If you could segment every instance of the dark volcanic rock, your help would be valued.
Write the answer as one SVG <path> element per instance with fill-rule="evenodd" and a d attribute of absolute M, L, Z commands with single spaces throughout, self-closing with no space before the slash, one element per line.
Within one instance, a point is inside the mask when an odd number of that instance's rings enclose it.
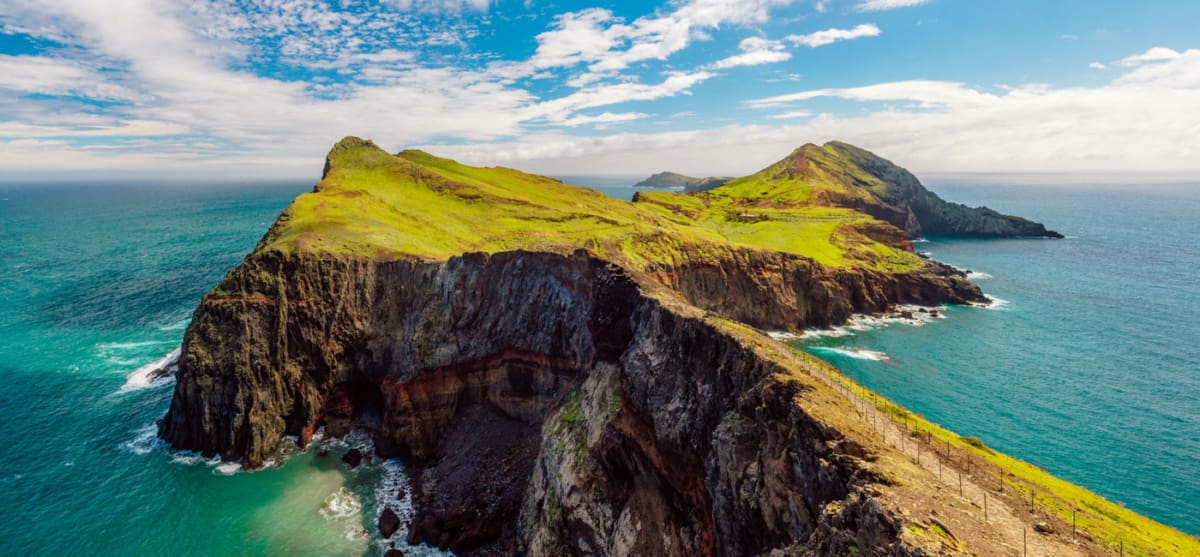
<path fill-rule="evenodd" d="M 404 552 L 398 549 L 394 548 L 390 548 L 384 555 L 384 557 L 403 557 L 405 556 Z"/>
<path fill-rule="evenodd" d="M 341 457 L 342 462 L 348 465 L 352 470 L 361 464 L 363 457 L 362 451 L 356 448 L 352 448 Z"/>
<path fill-rule="evenodd" d="M 398 531 L 401 525 L 400 517 L 389 507 L 385 507 L 377 521 L 379 530 L 383 538 L 391 538 L 393 534 Z"/>
<path fill-rule="evenodd" d="M 510 554 L 516 550 L 517 533 L 512 518 L 518 515 L 526 488 L 540 444 L 540 428 L 506 416 L 489 405 L 478 405 L 459 413 L 451 430 L 447 431 L 436 451 L 441 457 L 423 469 L 414 484 L 415 513 L 423 518 L 410 528 L 409 541 L 414 544 L 429 543 L 450 549 L 460 555 L 486 548 L 486 552 Z"/>

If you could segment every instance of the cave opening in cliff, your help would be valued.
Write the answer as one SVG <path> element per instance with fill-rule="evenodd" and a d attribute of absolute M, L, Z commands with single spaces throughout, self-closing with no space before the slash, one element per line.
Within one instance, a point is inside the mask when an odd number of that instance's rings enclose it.
<path fill-rule="evenodd" d="M 383 411 L 385 402 L 379 381 L 366 378 L 357 378 L 345 384 L 344 390 L 349 400 L 349 416 L 351 424 L 356 427 L 377 431 L 381 430 Z"/>

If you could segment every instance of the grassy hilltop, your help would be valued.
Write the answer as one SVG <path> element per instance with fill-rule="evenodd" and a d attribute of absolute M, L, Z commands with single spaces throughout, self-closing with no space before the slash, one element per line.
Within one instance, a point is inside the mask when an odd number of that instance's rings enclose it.
<path fill-rule="evenodd" d="M 347 252 L 379 258 L 406 256 L 437 260 L 467 252 L 497 252 L 521 249 L 565 253 L 584 247 L 595 253 L 641 269 L 678 262 L 682 250 L 692 254 L 737 249 L 766 249 L 802 255 L 832 267 L 857 267 L 893 272 L 916 270 L 925 266 L 898 230 L 860 211 L 811 203 L 821 187 L 836 187 L 819 174 L 810 180 L 769 178 L 767 170 L 702 194 L 643 193 L 632 203 L 611 198 L 595 191 L 506 168 L 476 168 L 414 150 L 391 155 L 368 141 L 347 137 L 329 153 L 325 176 L 312 192 L 297 198 L 260 244 L 259 250 Z"/>

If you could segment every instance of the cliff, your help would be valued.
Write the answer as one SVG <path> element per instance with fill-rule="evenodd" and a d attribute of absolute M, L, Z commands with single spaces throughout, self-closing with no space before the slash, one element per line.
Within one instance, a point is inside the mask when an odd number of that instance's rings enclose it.
<path fill-rule="evenodd" d="M 159 434 L 174 446 L 261 466 L 290 435 L 306 445 L 319 427 L 336 436 L 354 426 L 373 430 L 380 455 L 406 457 L 416 472 L 410 539 L 474 555 L 950 555 L 998 551 L 1013 537 L 984 524 L 981 534 L 948 544 L 937 528 L 978 523 L 974 509 L 935 487 L 936 478 L 866 426 L 830 381 L 826 365 L 767 338 L 761 329 L 791 331 L 843 322 L 853 313 L 883 311 L 898 303 L 935 304 L 980 301 L 983 295 L 961 273 L 914 255 L 901 229 L 853 209 L 786 202 L 812 194 L 796 186 L 772 202 L 715 189 L 709 198 L 661 195 L 631 204 L 515 170 L 470 167 L 413 150 L 391 156 L 369 142 L 347 137 L 330 152 L 322 182 L 287 208 L 252 253 L 201 301 L 185 334 L 174 395 Z M 1062 545 L 1066 554 L 1096 554 Z"/>

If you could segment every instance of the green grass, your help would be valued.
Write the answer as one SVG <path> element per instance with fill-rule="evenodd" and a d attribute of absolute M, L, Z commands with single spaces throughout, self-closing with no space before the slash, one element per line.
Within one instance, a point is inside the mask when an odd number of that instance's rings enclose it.
<path fill-rule="evenodd" d="M 593 190 L 571 186 L 556 180 L 505 168 L 476 168 L 414 150 L 391 155 L 370 143 L 348 137 L 331 151 L 328 172 L 313 192 L 298 197 L 275 224 L 258 248 L 286 253 L 309 252 L 348 254 L 376 258 L 411 257 L 438 261 L 464 253 L 527 250 L 568 254 L 580 248 L 638 269 L 649 270 L 727 255 L 740 250 L 772 250 L 801 255 L 834 267 L 863 267 L 891 271 L 918 270 L 924 263 L 908 251 L 877 242 L 859 232 L 859 226 L 878 222 L 850 209 L 805 205 L 810 187 L 786 181 L 764 185 L 775 201 L 769 204 L 736 188 L 718 188 L 715 194 L 683 195 L 658 192 L 641 194 L 635 203 L 613 199 Z"/>

